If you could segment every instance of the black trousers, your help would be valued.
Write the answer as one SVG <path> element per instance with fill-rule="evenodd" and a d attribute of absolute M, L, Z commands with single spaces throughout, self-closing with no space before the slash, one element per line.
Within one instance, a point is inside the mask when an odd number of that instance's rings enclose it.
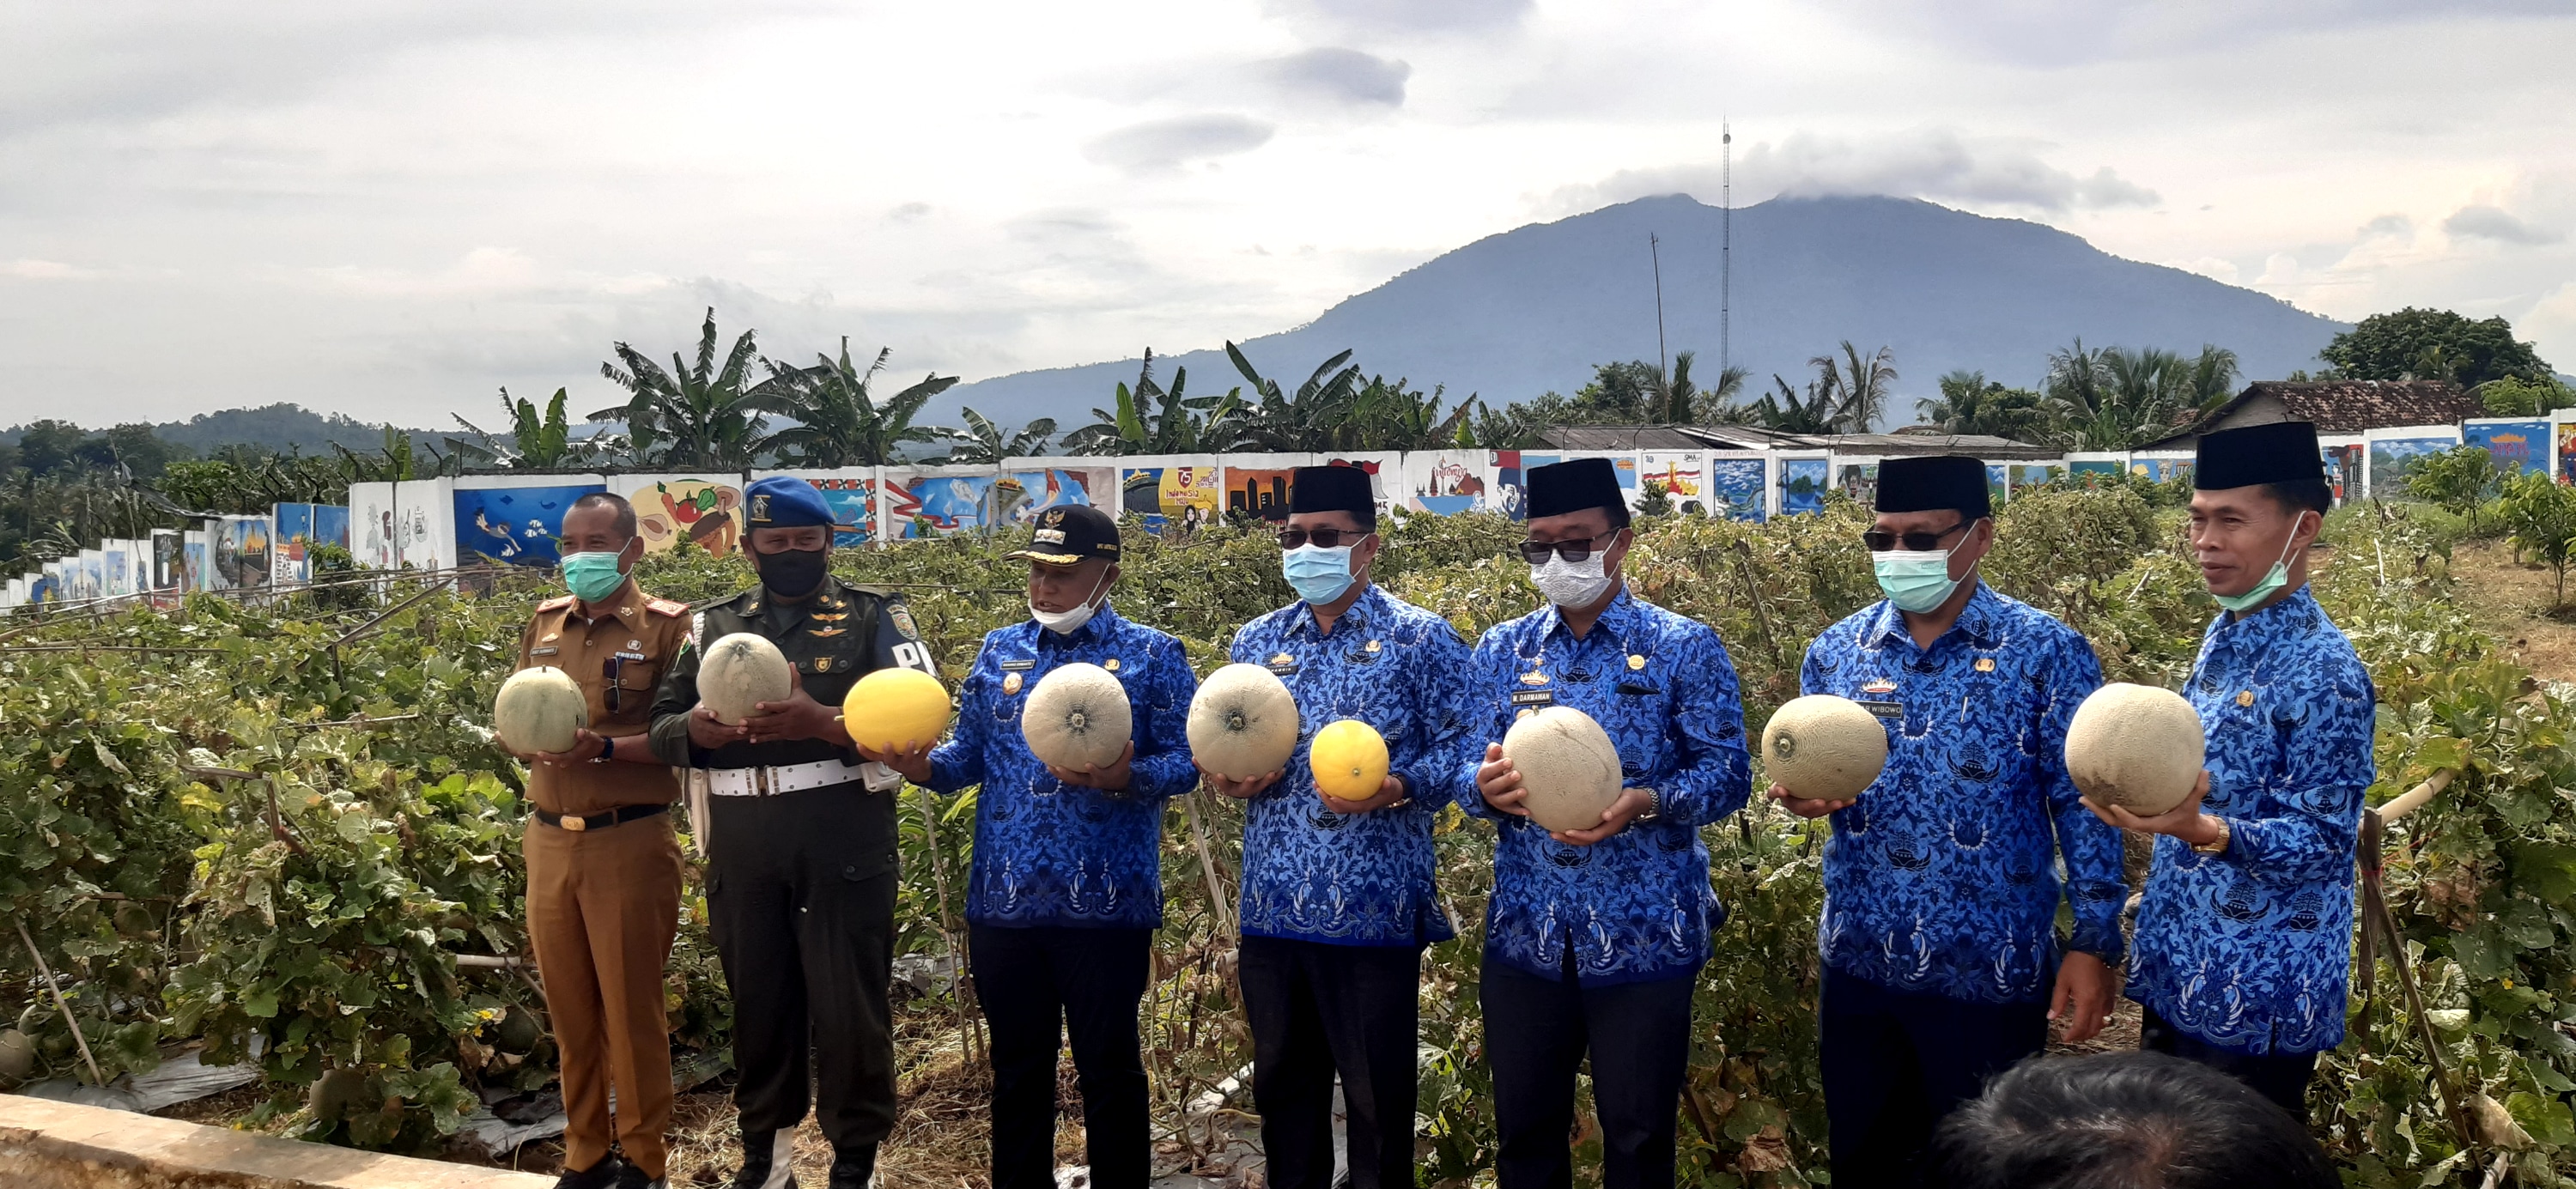
<path fill-rule="evenodd" d="M 1150 1142 L 1147 1084 L 1139 1046 L 1138 1011 L 1149 977 L 1152 930 L 1140 928 L 1009 927 L 970 923 L 969 940 L 974 986 L 991 1029 L 993 1189 L 1053 1189 L 1058 1056 L 1068 1033 L 1082 1097 L 1091 1184 L 1098 1189 L 1143 1189 L 1149 1180 Z"/>
<path fill-rule="evenodd" d="M 1500 1145 L 1497 1167 L 1499 1189 L 1566 1189 L 1572 1182 L 1570 1140 L 1574 1119 L 1576 1073 L 1589 1050 L 1595 1106 L 1602 1133 L 1604 1189 L 1668 1189 L 1674 1182 L 1677 1110 L 1687 1066 L 1694 976 L 1589 988 L 1579 986 L 1570 969 L 1558 978 L 1537 977 L 1486 956 L 1480 986 L 1486 1050 L 1492 1071 Z"/>
<path fill-rule="evenodd" d="M 1239 976 L 1254 1043 L 1254 1092 L 1270 1189 L 1333 1189 L 1332 1097 L 1338 1069 L 1347 1113 L 1347 1146 L 1351 1189 L 1412 1189 L 1414 1182 L 1414 1124 L 1417 1090 L 1419 946 L 1358 946 L 1247 936 L 1241 939 Z"/>
<path fill-rule="evenodd" d="M 2207 1065 L 2233 1076 L 2283 1108 L 2303 1124 L 2310 1118 L 2305 1095 L 2319 1054 L 2254 1054 L 2213 1045 L 2180 1032 L 2151 1008 L 2142 1014 L 2141 1050 L 2164 1053 Z"/>
<path fill-rule="evenodd" d="M 860 859 L 850 842 L 876 828 L 870 818 L 885 813 L 854 785 L 767 797 L 714 797 L 708 899 L 715 940 L 734 1006 L 733 1055 L 740 1072 L 735 1097 L 745 1132 L 793 1128 L 807 1115 L 810 1074 L 819 1126 L 836 1148 L 878 1144 L 895 1122 L 895 1082 L 888 1002 L 897 876 L 888 856 Z"/>
<path fill-rule="evenodd" d="M 1900 1187 L 1918 1184 L 1924 1175 L 1923 1158 L 1938 1124 L 1959 1106 L 1980 1094 L 1987 1080 L 2043 1049 L 2047 1040 L 2046 1003 L 1990 1004 L 1893 989 L 1828 969 L 1823 977 L 1820 1023 L 1820 1065 L 1827 1103 L 1830 1153 L 1835 1185 Z"/>

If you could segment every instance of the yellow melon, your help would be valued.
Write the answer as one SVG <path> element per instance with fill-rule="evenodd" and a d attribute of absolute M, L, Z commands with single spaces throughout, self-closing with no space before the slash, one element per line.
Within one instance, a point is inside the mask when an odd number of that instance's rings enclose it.
<path fill-rule="evenodd" d="M 1886 728 L 1876 716 L 1854 701 L 1834 695 L 1816 694 L 1794 698 L 1777 709 L 1762 733 L 1762 751 L 1766 777 L 1798 797 L 1813 800 L 1844 800 L 1859 797 L 1881 774 L 1889 752 Z"/>
<path fill-rule="evenodd" d="M 1132 737 L 1133 714 L 1126 692 L 1115 675 L 1098 665 L 1077 662 L 1056 667 L 1039 680 L 1029 695 L 1021 716 L 1023 735 L 1032 753 L 1044 763 L 1078 771 L 1088 765 L 1105 767 L 1116 763 Z"/>
<path fill-rule="evenodd" d="M 575 680 L 561 670 L 553 667 L 533 667 L 515 671 L 503 684 L 496 697 L 493 713 L 494 729 L 506 745 L 520 753 L 571 751 L 578 738 L 578 731 L 589 726 L 587 696 Z"/>
<path fill-rule="evenodd" d="M 1504 754 L 1519 774 L 1527 796 L 1523 804 L 1532 821 L 1551 831 L 1590 829 L 1599 825 L 1603 814 L 1617 801 L 1623 786 L 1621 763 L 1614 744 L 1604 729 L 1587 714 L 1570 706 L 1547 706 L 1516 720 L 1501 743 Z"/>
<path fill-rule="evenodd" d="M 707 646 L 699 667 L 697 682 L 701 702 L 724 724 L 735 725 L 756 714 L 759 703 L 784 701 L 793 691 L 792 670 L 775 643 L 749 631 L 724 635 Z"/>
<path fill-rule="evenodd" d="M 2110 682 L 2087 697 L 2074 714 L 2066 736 L 2065 755 L 2068 771 L 2079 791 L 2097 804 L 2121 806 L 2140 816 L 2155 816 L 2176 808 L 2190 795 L 2205 761 L 2205 734 L 2199 717 L 2186 698 L 2163 688 Z"/>
<path fill-rule="evenodd" d="M 843 702 L 843 724 L 855 744 L 879 752 L 898 750 L 909 740 L 926 744 L 937 742 L 951 720 L 953 710 L 950 696 L 935 677 L 915 669 L 896 667 L 871 671 L 854 684 Z"/>
<path fill-rule="evenodd" d="M 1265 666 L 1238 662 L 1219 669 L 1202 682 L 1191 703 L 1186 728 L 1194 759 L 1205 770 L 1237 781 L 1279 771 L 1293 755 L 1300 730 L 1299 710 L 1288 687 Z"/>
<path fill-rule="evenodd" d="M 1385 740 L 1373 727 L 1356 719 L 1341 719 L 1318 730 L 1309 746 L 1309 760 L 1319 792 L 1346 801 L 1363 801 L 1378 794 L 1390 770 L 1390 757 Z"/>

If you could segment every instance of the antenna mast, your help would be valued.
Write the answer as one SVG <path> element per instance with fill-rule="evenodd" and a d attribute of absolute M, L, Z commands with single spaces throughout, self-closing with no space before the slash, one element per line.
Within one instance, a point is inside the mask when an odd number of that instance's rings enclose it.
<path fill-rule="evenodd" d="M 1724 377 L 1731 363 L 1730 353 L 1731 241 L 1731 127 L 1722 118 L 1721 215 L 1721 254 L 1720 379 Z"/>
<path fill-rule="evenodd" d="M 1667 407 L 1663 411 L 1665 416 L 1672 416 L 1673 412 L 1670 408 L 1671 386 L 1668 375 L 1663 308 L 1660 285 L 1659 239 L 1655 233 L 1650 232 L 1650 259 L 1653 268 L 1657 326 L 1658 330 L 1658 400 Z"/>

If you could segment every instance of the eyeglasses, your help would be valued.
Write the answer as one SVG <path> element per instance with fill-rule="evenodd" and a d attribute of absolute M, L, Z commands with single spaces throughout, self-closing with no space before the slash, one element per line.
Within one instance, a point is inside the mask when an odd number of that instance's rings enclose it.
<path fill-rule="evenodd" d="M 1345 530 L 1333 528 L 1318 528 L 1313 530 L 1286 529 L 1279 532 L 1276 539 L 1281 550 L 1293 550 L 1310 543 L 1321 548 L 1331 549 L 1347 544 L 1355 545 L 1370 534 L 1369 530 Z"/>
<path fill-rule="evenodd" d="M 1614 530 L 1595 538 L 1548 542 L 1525 540 L 1517 545 L 1520 556 L 1530 565 L 1544 564 L 1551 552 L 1569 562 L 1585 561 L 1595 551 L 1594 544 L 1599 541 L 1615 538 L 1619 530 Z"/>
<path fill-rule="evenodd" d="M 1964 520 L 1938 533 L 1910 532 L 1900 534 L 1874 530 L 1864 532 L 1861 539 L 1871 552 L 1887 552 L 1896 549 L 1899 543 L 1907 551 L 1930 551 L 1936 549 L 1944 539 L 1969 527 L 1975 521 Z"/>

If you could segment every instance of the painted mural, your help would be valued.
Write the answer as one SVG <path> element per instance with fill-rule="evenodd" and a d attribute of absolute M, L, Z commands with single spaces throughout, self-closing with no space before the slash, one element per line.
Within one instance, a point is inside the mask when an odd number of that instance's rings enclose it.
<path fill-rule="evenodd" d="M 1159 532 L 1171 524 L 1187 529 L 1218 520 L 1222 514 L 1221 466 L 1210 455 L 1205 463 L 1143 467 L 1121 467 L 1118 472 L 1121 492 L 1120 511 L 1140 516 L 1149 531 Z"/>
<path fill-rule="evenodd" d="M 2016 492 L 2028 487 L 2043 486 L 2065 477 L 2068 472 L 2064 466 L 2056 464 L 2009 464 L 2008 469 L 2011 488 Z"/>
<path fill-rule="evenodd" d="M 897 472 L 885 475 L 883 495 L 898 538 L 939 537 L 1033 524 L 1037 512 L 1049 507 L 1093 504 L 1090 488 L 1098 471 L 1051 468 L 993 473 L 904 474 Z"/>
<path fill-rule="evenodd" d="M 1784 515 L 1822 513 L 1830 479 L 1829 459 L 1824 458 L 1789 458 L 1780 461 L 1780 508 Z"/>
<path fill-rule="evenodd" d="M 351 510 L 341 505 L 315 505 L 311 544 L 335 546 L 345 550 L 351 546 Z"/>
<path fill-rule="evenodd" d="M 183 533 L 182 558 L 182 591 L 191 593 L 210 589 L 211 573 L 209 562 L 209 532 L 204 530 L 192 530 Z"/>
<path fill-rule="evenodd" d="M 876 479 L 867 477 L 835 477 L 811 480 L 835 519 L 834 546 L 844 548 L 864 546 L 877 538 L 878 495 Z"/>
<path fill-rule="evenodd" d="M 639 532 L 645 537 L 647 550 L 656 552 L 673 548 L 684 538 L 694 541 L 699 547 L 716 556 L 729 556 L 737 550 L 742 529 L 743 493 L 736 481 L 673 477 L 638 484 L 626 493 L 638 515 Z M 632 476 L 619 481 L 634 482 Z"/>
<path fill-rule="evenodd" d="M 1403 456 L 1404 507 L 1409 511 L 1446 515 L 1500 510 L 1490 498 L 1495 487 L 1489 482 L 1484 458 L 1476 453 L 1454 452 L 1416 452 Z"/>
<path fill-rule="evenodd" d="M 270 585 L 273 562 L 271 525 L 266 517 L 248 516 L 227 516 L 221 521 L 213 547 L 213 567 L 228 588 L 258 588 Z"/>
<path fill-rule="evenodd" d="M 2010 486 L 2007 466 L 2000 464 L 1989 464 L 1985 467 L 1991 505 L 1999 507 L 2004 504 L 2009 496 Z"/>
<path fill-rule="evenodd" d="M 181 534 L 175 530 L 155 530 L 150 544 L 152 550 L 151 569 L 153 589 L 160 591 L 170 591 L 178 589 L 184 573 L 184 564 Z"/>
<path fill-rule="evenodd" d="M 1879 464 L 1873 463 L 1840 463 L 1836 466 L 1833 487 L 1864 508 L 1874 506 Z"/>
<path fill-rule="evenodd" d="M 2462 427 L 2463 443 L 2485 447 L 2495 461 L 2512 466 L 2515 474 L 2552 469 L 2550 459 L 2552 440 L 2550 423 L 2544 420 L 2492 423 L 2469 423 Z"/>
<path fill-rule="evenodd" d="M 583 483 L 551 486 L 468 489 L 460 487 L 453 495 L 454 517 L 458 536 L 456 556 L 465 564 L 489 564 L 551 568 L 559 564 L 563 516 L 581 496 L 607 490 L 601 483 Z M 643 525 L 644 507 L 638 502 L 639 532 Z M 648 549 L 653 547 L 651 533 L 646 533 Z"/>
<path fill-rule="evenodd" d="M 2105 459 L 2071 460 L 2067 465 L 2068 475 L 2080 484 L 2090 487 L 2104 480 L 2115 478 L 2123 472 L 2123 464 L 2116 460 Z"/>
<path fill-rule="evenodd" d="M 2555 423 L 2555 452 L 2558 459 L 2557 478 L 2561 484 L 2576 484 L 2576 421 Z"/>
<path fill-rule="evenodd" d="M 1704 516 L 1710 506 L 1704 454 L 1700 452 L 1657 452 L 1644 453 L 1640 466 L 1640 494 L 1646 482 L 1661 485 L 1678 513 Z"/>
<path fill-rule="evenodd" d="M 1709 464 L 1709 485 L 1712 510 L 1731 520 L 1759 523 L 1766 519 L 1766 485 L 1765 462 L 1761 457 L 1748 458 L 1713 458 Z"/>
<path fill-rule="evenodd" d="M 2360 496 L 2366 446 L 2357 444 L 2322 446 L 2320 452 L 2326 480 L 2333 499 L 2337 505 Z"/>
<path fill-rule="evenodd" d="M 1490 463 L 1494 477 L 1493 501 L 1497 508 L 1516 521 L 1524 519 L 1526 506 L 1526 473 L 1529 466 L 1524 451 L 1492 451 L 1490 455 Z"/>
<path fill-rule="evenodd" d="M 275 532 L 273 577 L 278 584 L 299 584 L 309 580 L 309 551 L 315 505 L 307 503 L 283 503 L 272 506 L 272 514 Z"/>
<path fill-rule="evenodd" d="M 2191 457 L 2133 457 L 2128 467 L 2132 475 L 2160 483 L 2188 477 L 2192 472 L 2194 461 Z"/>
<path fill-rule="evenodd" d="M 2402 491 L 2405 476 L 2415 463 L 2427 457 L 2453 448 L 2459 444 L 2456 439 L 2448 437 L 2417 437 L 2409 438 L 2376 439 L 2369 442 L 2368 485 L 2374 495 L 2388 497 Z"/>

